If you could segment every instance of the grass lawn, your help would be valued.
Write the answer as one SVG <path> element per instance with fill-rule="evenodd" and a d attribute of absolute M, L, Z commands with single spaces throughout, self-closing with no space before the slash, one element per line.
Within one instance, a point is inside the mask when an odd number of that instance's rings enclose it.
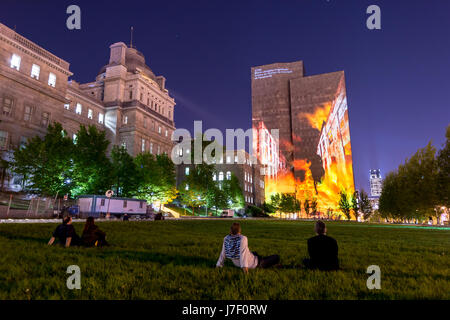
<path fill-rule="evenodd" d="M 248 276 L 228 261 L 223 269 L 215 269 L 223 238 L 228 232 L 231 220 L 167 220 L 143 222 L 105 222 L 97 224 L 107 233 L 111 248 L 65 248 L 45 245 L 57 224 L 0 224 L 0 299 L 450 299 L 450 229 L 371 225 L 342 222 L 331 222 L 327 224 L 329 234 L 337 239 L 342 270 L 337 272 L 308 271 L 294 268 L 306 255 L 306 240 L 313 235 L 313 222 L 266 220 L 242 220 L 243 234 L 249 237 L 249 248 L 261 255 L 280 254 L 284 269 L 250 270 Z M 66 286 L 66 270 L 69 265 L 78 265 L 81 270 L 81 290 L 69 290 Z M 381 290 L 370 290 L 365 286 L 368 275 L 365 271 L 369 265 L 378 265 L 381 269 Z M 78 223 L 74 226 L 80 235 L 83 225 Z"/>

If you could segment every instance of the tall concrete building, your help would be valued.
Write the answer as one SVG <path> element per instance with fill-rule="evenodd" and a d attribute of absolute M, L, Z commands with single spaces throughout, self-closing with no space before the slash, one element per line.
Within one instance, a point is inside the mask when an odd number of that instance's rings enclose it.
<path fill-rule="evenodd" d="M 344 72 L 342 71 L 310 76 L 305 76 L 303 62 L 298 61 L 289 63 L 275 63 L 251 68 L 252 102 L 252 125 L 254 129 L 254 154 L 261 154 L 260 148 L 266 144 L 259 132 L 261 127 L 267 129 L 277 141 L 279 152 L 278 157 L 283 164 L 279 165 L 281 169 L 275 179 L 266 177 L 266 198 L 276 192 L 295 193 L 298 198 L 318 198 L 320 205 L 333 207 L 338 193 L 342 189 L 350 191 L 354 190 L 350 136 Z"/>
<path fill-rule="evenodd" d="M 129 47 L 120 41 L 110 46 L 110 57 L 108 63 L 100 69 L 94 82 L 82 84 L 68 78 L 73 75 L 69 69 L 69 63 L 22 36 L 13 30 L 0 23 L 0 147 L 3 158 L 11 158 L 11 148 L 24 143 L 33 136 L 44 136 L 48 125 L 52 122 L 59 122 L 72 138 L 81 125 L 93 125 L 106 132 L 107 138 L 111 141 L 110 148 L 114 145 L 123 145 L 132 156 L 144 151 L 155 154 L 170 153 L 172 148 L 171 134 L 175 130 L 174 117 L 175 102 L 165 87 L 165 77 L 156 76 L 148 66 L 142 53 L 133 47 Z M 2 185 L 14 190 L 20 183 L 2 170 Z"/>
<path fill-rule="evenodd" d="M 370 192 L 372 197 L 377 197 L 381 196 L 382 188 L 382 178 L 380 169 L 373 169 L 371 170 L 370 171 Z"/>

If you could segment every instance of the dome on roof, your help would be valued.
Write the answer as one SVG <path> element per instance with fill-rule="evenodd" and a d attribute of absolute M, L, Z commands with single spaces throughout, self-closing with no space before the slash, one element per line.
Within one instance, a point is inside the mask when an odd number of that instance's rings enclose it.
<path fill-rule="evenodd" d="M 127 47 L 125 57 L 125 66 L 128 72 L 135 72 L 137 67 L 146 75 L 153 80 L 157 79 L 155 75 L 152 71 L 146 64 L 144 55 L 135 48 Z M 99 75 L 106 72 L 106 68 L 112 66 L 117 65 L 117 63 L 109 63 L 101 68 L 100 72 L 97 74 Z"/>

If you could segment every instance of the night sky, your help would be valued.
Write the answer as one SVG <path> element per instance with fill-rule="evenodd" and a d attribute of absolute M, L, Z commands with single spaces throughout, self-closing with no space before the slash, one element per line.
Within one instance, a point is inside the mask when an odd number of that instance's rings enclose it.
<path fill-rule="evenodd" d="M 121 41 L 129 43 L 130 26 L 134 26 L 134 45 L 145 55 L 147 63 L 156 75 L 164 75 L 167 80 L 166 85 L 176 102 L 175 113 L 176 127 L 192 130 L 194 120 L 203 120 L 203 128 L 240 128 L 247 129 L 251 127 L 251 106 L 250 67 L 277 62 L 304 61 L 306 75 L 345 70 L 356 186 L 368 190 L 368 173 L 370 168 L 380 168 L 383 175 L 394 169 L 409 156 L 432 140 L 435 146 L 440 147 L 444 141 L 445 130 L 450 121 L 450 0 L 368 1 L 364 0 L 226 1 L 209 0 L 179 1 L 92 1 L 1 0 L 0 21 L 41 46 L 70 63 L 73 79 L 79 82 L 92 82 L 99 71 L 109 61 L 109 45 Z M 366 7 L 374 3 L 381 7 L 382 29 L 373 31 L 366 29 Z M 66 25 L 66 8 L 73 3 L 79 5 L 82 13 L 81 30 L 67 30 Z"/>

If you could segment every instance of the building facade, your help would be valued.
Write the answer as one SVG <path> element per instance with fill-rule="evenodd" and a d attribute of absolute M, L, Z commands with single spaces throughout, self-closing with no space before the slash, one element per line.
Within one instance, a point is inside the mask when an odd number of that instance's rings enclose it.
<path fill-rule="evenodd" d="M 261 206 L 265 200 L 265 194 L 264 189 L 265 185 L 264 178 L 260 173 L 260 165 L 252 163 L 250 156 L 246 151 L 241 150 L 233 151 L 228 150 L 223 153 L 223 158 L 214 164 L 215 168 L 215 172 L 213 176 L 213 180 L 220 184 L 221 181 L 230 180 L 232 174 L 237 177 L 242 190 L 246 206 L 250 205 Z M 182 188 L 184 181 L 192 169 L 193 164 L 183 164 L 176 165 L 176 181 L 178 189 Z M 186 153 L 186 150 L 181 151 Z M 245 158 L 245 161 L 240 160 Z"/>
<path fill-rule="evenodd" d="M 261 138 L 261 127 L 268 131 L 277 141 L 279 153 L 278 158 L 280 162 L 275 177 L 266 175 L 266 198 L 275 193 L 287 193 L 294 194 L 301 200 L 317 198 L 319 205 L 319 210 L 324 212 L 329 208 L 336 208 L 340 191 L 344 189 L 348 192 L 354 192 L 354 184 L 348 112 L 344 72 L 341 71 L 305 77 L 303 61 L 287 63 L 275 63 L 251 68 L 252 102 L 252 123 L 254 134 L 253 152 L 261 159 L 259 148 L 266 143 Z"/>
<path fill-rule="evenodd" d="M 371 170 L 370 171 L 370 195 L 373 197 L 377 197 L 381 196 L 382 188 L 382 178 L 380 169 L 373 169 Z"/>
<path fill-rule="evenodd" d="M 11 158 L 11 149 L 25 143 L 32 136 L 44 136 L 48 125 L 53 122 L 59 122 L 71 137 L 75 138 L 80 125 L 93 125 L 105 131 L 111 147 L 115 145 L 123 145 L 132 156 L 147 151 L 154 154 L 170 153 L 173 145 L 170 137 L 175 129 L 174 118 L 175 102 L 165 87 L 165 77 L 156 76 L 147 65 L 143 54 L 133 47 L 127 47 L 122 41 L 111 45 L 109 62 L 101 68 L 94 82 L 81 84 L 69 79 L 73 74 L 69 71 L 70 64 L 0 23 L 0 148 L 3 158 Z M 2 175 L 3 187 L 15 190 L 19 183 L 3 169 Z"/>

